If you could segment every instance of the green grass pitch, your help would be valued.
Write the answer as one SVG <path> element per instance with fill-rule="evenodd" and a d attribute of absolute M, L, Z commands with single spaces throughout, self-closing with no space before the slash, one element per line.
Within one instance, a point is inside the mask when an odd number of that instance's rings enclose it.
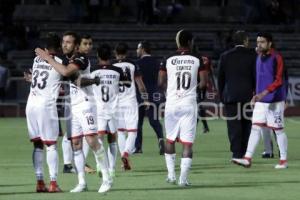
<path fill-rule="evenodd" d="M 191 187 L 183 188 L 165 183 L 166 169 L 163 155 L 159 157 L 156 136 L 147 122 L 144 126 L 144 154 L 134 155 L 131 158 L 133 170 L 129 172 L 122 172 L 120 158 L 118 157 L 116 177 L 112 190 L 105 195 L 97 194 L 100 179 L 95 175 L 87 175 L 87 180 L 89 191 L 78 194 L 72 194 L 68 192 L 77 182 L 77 177 L 73 174 L 62 174 L 62 155 L 60 151 L 59 184 L 65 193 L 53 194 L 35 194 L 35 179 L 31 161 L 32 147 L 28 139 L 25 118 L 0 118 L 0 200 L 55 200 L 62 199 L 66 200 L 89 199 L 116 200 L 168 200 L 200 199 L 207 200 L 249 200 L 255 199 L 272 200 L 276 199 L 289 200 L 300 199 L 300 156 L 299 152 L 300 136 L 300 118 L 287 118 L 286 123 L 286 130 L 289 141 L 289 168 L 285 170 L 274 170 L 274 166 L 278 161 L 278 154 L 276 149 L 276 158 L 267 160 L 259 157 L 262 150 L 262 143 L 257 150 L 252 167 L 247 169 L 229 163 L 230 158 L 229 145 L 227 137 L 227 130 L 225 122 L 221 120 L 209 121 L 211 132 L 205 134 L 201 134 L 201 124 L 199 124 L 194 150 L 194 157 L 190 176 Z M 181 146 L 177 145 L 177 177 L 179 174 L 178 164 L 179 166 Z M 88 163 L 94 166 L 95 162 L 90 152 Z M 45 166 L 45 176 L 48 183 L 48 172 Z M 61 144 L 58 148 L 61 152 Z"/>

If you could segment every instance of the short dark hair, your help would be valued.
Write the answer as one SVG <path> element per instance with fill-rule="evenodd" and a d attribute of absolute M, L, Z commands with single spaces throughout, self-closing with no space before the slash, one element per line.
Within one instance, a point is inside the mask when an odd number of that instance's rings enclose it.
<path fill-rule="evenodd" d="M 248 36 L 248 35 L 245 31 L 241 30 L 236 31 L 233 35 L 233 41 L 235 45 L 243 45 L 245 40 L 247 40 Z"/>
<path fill-rule="evenodd" d="M 100 44 L 98 48 L 97 49 L 97 55 L 101 60 L 105 60 L 106 61 L 110 59 L 111 57 L 111 46 L 110 48 L 109 44 L 105 43 L 104 44 Z"/>
<path fill-rule="evenodd" d="M 127 54 L 128 49 L 128 45 L 126 43 L 122 42 L 121 42 L 117 44 L 115 48 L 115 51 L 117 55 L 123 55 Z"/>
<path fill-rule="evenodd" d="M 271 33 L 267 32 L 259 32 L 257 35 L 257 37 L 261 37 L 265 38 L 268 42 L 273 42 L 273 37 Z"/>
<path fill-rule="evenodd" d="M 151 43 L 149 41 L 143 40 L 144 41 L 140 41 L 139 44 L 141 48 L 143 48 L 146 53 L 150 54 L 151 52 Z"/>
<path fill-rule="evenodd" d="M 63 33 L 63 37 L 66 36 L 70 36 L 74 37 L 74 41 L 75 45 L 79 45 L 81 40 L 78 34 L 72 31 L 67 31 Z"/>
<path fill-rule="evenodd" d="M 60 49 L 61 45 L 61 38 L 54 32 L 51 32 L 47 33 L 47 34 L 45 38 L 45 48 L 55 50 L 53 51 L 58 51 Z"/>
<path fill-rule="evenodd" d="M 91 35 L 87 34 L 84 34 L 80 35 L 80 44 L 82 40 L 83 39 L 92 39 Z"/>
<path fill-rule="evenodd" d="M 192 32 L 191 32 L 187 30 L 183 29 L 184 30 L 179 31 L 176 36 L 176 40 L 179 44 L 179 46 L 184 47 L 188 47 L 189 45 L 189 41 L 190 43 L 193 39 L 193 35 Z"/>

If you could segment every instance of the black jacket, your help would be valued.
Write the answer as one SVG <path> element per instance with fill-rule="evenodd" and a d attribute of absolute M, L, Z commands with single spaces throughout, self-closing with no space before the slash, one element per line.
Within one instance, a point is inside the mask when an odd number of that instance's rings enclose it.
<path fill-rule="evenodd" d="M 255 77 L 256 57 L 256 53 L 253 49 L 249 49 L 241 46 L 238 46 L 223 53 L 220 58 L 218 68 L 218 86 L 221 102 L 225 104 L 236 103 L 240 102 L 243 103 L 249 102 L 253 96 L 255 91 Z"/>

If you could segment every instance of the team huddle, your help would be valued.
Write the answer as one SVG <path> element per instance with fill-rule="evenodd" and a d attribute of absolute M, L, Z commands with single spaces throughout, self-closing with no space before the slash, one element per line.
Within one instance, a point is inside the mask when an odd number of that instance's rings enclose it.
<path fill-rule="evenodd" d="M 30 77 L 31 88 L 26 107 L 27 124 L 30 138 L 34 145 L 33 156 L 33 161 L 37 182 L 36 192 L 62 192 L 57 182 L 58 170 L 58 161 L 57 142 L 59 134 L 59 128 L 57 108 L 57 100 L 63 83 L 68 86 L 64 94 L 69 94 L 65 101 L 70 103 L 64 114 L 68 117 L 67 124 L 67 138 L 71 142 L 73 154 L 73 161 L 78 178 L 78 184 L 69 192 L 82 192 L 87 190 L 87 185 L 85 177 L 86 153 L 83 149 L 85 144 L 92 150 L 97 165 L 96 170 L 101 174 L 102 180 L 98 193 L 105 193 L 111 189 L 115 177 L 116 159 L 119 150 L 124 170 L 131 170 L 130 155 L 134 154 L 138 122 L 138 107 L 136 89 L 142 94 L 148 93 L 137 65 L 126 57 L 128 46 L 124 43 L 117 44 L 114 50 L 115 60 L 112 60 L 112 50 L 108 44 L 101 44 L 97 49 L 98 66 L 91 73 L 91 64 L 86 51 L 77 47 L 83 42 L 92 38 L 85 36 L 79 37 L 75 32 L 65 32 L 61 40 L 55 33 L 48 33 L 45 42 L 45 49 L 38 48 L 34 50 L 37 56 L 34 60 Z M 197 122 L 197 87 L 206 87 L 201 81 L 206 80 L 202 73 L 206 70 L 203 57 L 192 53 L 193 37 L 191 32 L 182 29 L 176 34 L 177 51 L 162 62 L 158 76 L 158 85 L 166 94 L 166 100 L 164 116 L 166 133 L 165 154 L 165 159 L 168 172 L 166 182 L 176 184 L 175 160 L 176 156 L 175 149 L 175 141 L 182 142 L 183 147 L 178 186 L 189 186 L 188 174 L 191 167 L 193 154 L 192 147 L 195 139 Z M 49 170 L 50 180 L 50 186 L 46 187 L 43 172 L 43 154 L 44 144 L 46 148 L 46 158 Z M 245 160 L 241 159 L 233 160 L 236 163 L 248 166 L 250 161 L 248 153 Z M 149 106 L 147 95 L 143 95 L 143 105 Z M 108 151 L 104 149 L 105 136 L 109 145 Z M 64 56 L 60 56 L 61 48 Z"/>

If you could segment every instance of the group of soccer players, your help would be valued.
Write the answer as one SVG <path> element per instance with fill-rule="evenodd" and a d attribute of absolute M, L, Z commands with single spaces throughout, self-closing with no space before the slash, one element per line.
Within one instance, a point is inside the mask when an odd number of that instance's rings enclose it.
<path fill-rule="evenodd" d="M 136 97 L 135 83 L 142 94 L 147 92 L 143 82 L 137 65 L 126 57 L 128 46 L 124 43 L 118 43 L 114 50 L 116 60 L 112 61 L 112 50 L 108 44 L 101 44 L 97 49 L 98 65 L 95 71 L 90 71 L 91 65 L 87 55 L 91 48 L 91 38 L 86 36 L 80 38 L 75 32 L 65 32 L 61 40 L 55 33 L 48 33 L 45 42 L 45 49 L 38 48 L 34 50 L 37 56 L 34 60 L 30 77 L 31 87 L 26 108 L 27 121 L 30 138 L 34 145 L 33 156 L 33 161 L 37 182 L 36 192 L 62 192 L 57 183 L 58 165 L 57 142 L 59 130 L 58 117 L 56 103 L 63 79 L 68 86 L 65 93 L 69 93 L 68 105 L 65 114 L 67 118 L 67 137 L 71 142 L 73 154 L 73 159 L 79 183 L 69 192 L 82 192 L 87 190 L 87 184 L 85 178 L 85 166 L 88 149 L 92 149 L 97 165 L 97 171 L 102 174 L 102 184 L 97 192 L 102 193 L 109 191 L 112 186 L 115 175 L 115 169 L 118 147 L 120 152 L 124 170 L 131 170 L 129 156 L 134 153 L 137 133 L 138 115 L 138 105 Z M 177 51 L 161 63 L 158 81 L 158 85 L 162 90 L 166 90 L 165 123 L 166 134 L 165 159 L 168 173 L 166 181 L 172 184 L 176 183 L 175 160 L 176 156 L 175 149 L 175 142 L 180 141 L 183 147 L 178 185 L 183 186 L 189 186 L 188 173 L 191 167 L 193 154 L 192 147 L 195 139 L 197 120 L 197 87 L 205 87 L 205 65 L 202 57 L 193 53 L 193 33 L 182 29 L 176 34 Z M 44 144 L 47 150 L 46 154 L 50 177 L 50 186 L 45 187 L 43 171 L 43 152 Z M 107 152 L 103 146 L 105 134 L 109 145 Z M 248 162 L 248 158 L 244 160 L 234 160 L 235 163 Z M 149 102 L 145 97 L 144 105 L 148 106 Z M 60 56 L 60 49 L 62 49 L 63 56 Z M 251 164 L 243 164 L 247 166 Z"/>

